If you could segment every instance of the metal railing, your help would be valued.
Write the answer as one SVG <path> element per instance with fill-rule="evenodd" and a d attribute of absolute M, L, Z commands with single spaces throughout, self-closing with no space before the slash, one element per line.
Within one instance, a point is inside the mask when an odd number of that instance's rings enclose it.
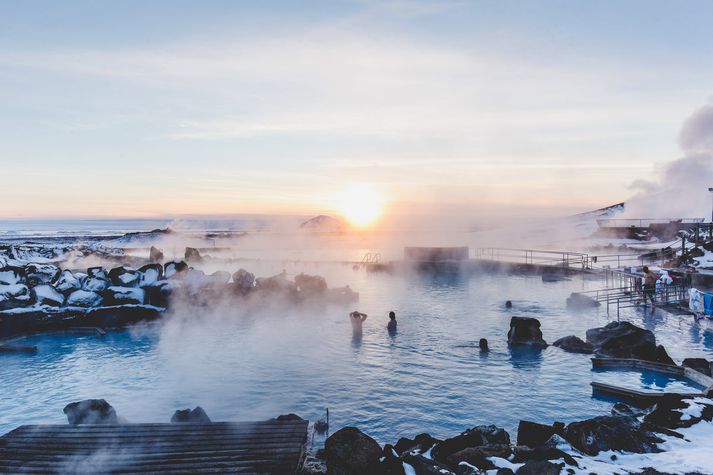
<path fill-rule="evenodd" d="M 625 285 L 618 287 L 612 287 L 588 291 L 577 292 L 577 294 L 584 295 L 589 297 L 596 301 L 606 305 L 608 316 L 610 313 L 610 309 L 615 306 L 617 313 L 617 318 L 619 318 L 621 309 L 635 307 L 647 302 L 641 286 L 640 276 L 632 274 L 627 274 L 626 277 L 631 277 Z M 657 305 L 666 305 L 679 304 L 688 298 L 687 292 L 690 288 L 685 281 L 677 284 L 665 285 L 658 285 L 654 295 L 654 299 Z"/>
<path fill-rule="evenodd" d="M 494 248 L 478 248 L 474 249 L 474 257 L 477 259 L 486 259 L 514 263 L 514 264 L 547 265 L 559 267 L 589 269 L 591 263 L 588 254 L 568 251 L 560 251 L 506 248 Z"/>
<path fill-rule="evenodd" d="M 611 218 L 609 219 L 597 219 L 598 227 L 619 227 L 623 228 L 630 227 L 636 227 L 643 228 L 648 227 L 652 224 L 666 224 L 670 223 L 693 224 L 702 223 L 706 220 L 703 218 L 652 218 L 630 219 L 617 219 Z"/>

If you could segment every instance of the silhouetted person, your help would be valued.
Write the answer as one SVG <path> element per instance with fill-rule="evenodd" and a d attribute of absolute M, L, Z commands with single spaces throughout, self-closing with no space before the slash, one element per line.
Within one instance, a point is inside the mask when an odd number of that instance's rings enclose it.
<path fill-rule="evenodd" d="M 395 313 L 394 311 L 390 311 L 389 314 L 389 319 L 390 319 L 387 325 L 387 330 L 391 333 L 395 332 L 397 328 L 397 323 Z"/>
<path fill-rule="evenodd" d="M 652 306 L 655 306 L 654 293 L 655 295 L 657 276 L 652 272 L 651 272 L 647 266 L 643 266 L 642 270 L 644 274 L 643 289 L 644 304 L 646 304 L 647 297 L 651 302 Z"/>
<path fill-rule="evenodd" d="M 479 341 L 479 345 L 481 353 L 482 352 L 489 352 L 488 342 L 487 339 L 483 338 L 482 337 Z"/>
<path fill-rule="evenodd" d="M 512 308 L 512 302 L 509 300 L 508 299 L 505 303 L 505 307 L 508 308 Z"/>

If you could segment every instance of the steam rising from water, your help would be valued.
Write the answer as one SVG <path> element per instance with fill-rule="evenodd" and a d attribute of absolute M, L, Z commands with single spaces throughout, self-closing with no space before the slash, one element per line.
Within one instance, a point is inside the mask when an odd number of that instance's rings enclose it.
<path fill-rule="evenodd" d="M 639 192 L 626 202 L 626 216 L 634 218 L 665 217 L 710 217 L 711 209 L 711 194 L 707 189 L 713 186 L 713 101 L 696 110 L 684 123 L 679 138 L 679 144 L 685 155 L 680 159 L 664 164 L 658 171 L 658 176 L 653 181 L 637 180 L 631 186 Z"/>

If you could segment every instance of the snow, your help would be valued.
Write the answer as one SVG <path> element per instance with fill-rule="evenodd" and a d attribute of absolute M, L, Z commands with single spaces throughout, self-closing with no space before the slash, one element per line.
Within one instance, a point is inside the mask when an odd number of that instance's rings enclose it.
<path fill-rule="evenodd" d="M 156 269 L 150 268 L 141 274 L 139 284 L 141 287 L 146 286 L 154 284 L 159 278 L 159 273 Z"/>
<path fill-rule="evenodd" d="M 130 301 L 133 303 L 144 303 L 145 294 L 144 290 L 140 288 L 111 286 L 107 289 L 113 293 L 113 298 L 118 301 Z"/>
<path fill-rule="evenodd" d="M 416 471 L 415 471 L 414 467 L 409 464 L 405 462 L 403 462 L 403 466 L 405 474 L 406 475 L 416 475 Z"/>
<path fill-rule="evenodd" d="M 81 285 L 80 279 L 69 270 L 65 270 L 61 273 L 60 277 L 55 285 L 56 289 L 62 292 L 72 289 L 80 289 Z"/>
<path fill-rule="evenodd" d="M 682 414 L 681 421 L 689 420 L 693 418 L 699 418 L 702 416 L 703 410 L 706 406 L 710 404 L 710 400 L 705 399 L 698 397 L 690 401 L 688 407 L 678 411 Z"/>
<path fill-rule="evenodd" d="M 11 284 L 9 285 L 0 285 L 0 297 L 9 298 L 15 298 L 26 295 L 30 292 L 26 285 L 20 284 Z"/>
<path fill-rule="evenodd" d="M 125 285 L 133 284 L 134 283 L 138 280 L 139 276 L 136 274 L 127 272 L 118 276 L 118 279 Z"/>
<path fill-rule="evenodd" d="M 13 270 L 6 270 L 4 271 L 0 271 L 0 284 L 8 284 L 6 285 L 16 284 L 20 283 L 21 277 Z"/>
<path fill-rule="evenodd" d="M 38 302 L 47 302 L 54 303 L 61 306 L 64 302 L 64 296 L 53 287 L 50 285 L 44 284 L 42 285 L 38 285 L 33 288 L 34 293 Z"/>
<path fill-rule="evenodd" d="M 696 268 L 713 268 L 713 252 L 700 248 L 704 251 L 704 255 L 693 259 L 696 261 Z"/>
<path fill-rule="evenodd" d="M 70 294 L 67 299 L 67 305 L 84 307 L 91 306 L 91 307 L 99 305 L 102 299 L 97 293 L 89 291 L 83 290 L 77 290 Z"/>

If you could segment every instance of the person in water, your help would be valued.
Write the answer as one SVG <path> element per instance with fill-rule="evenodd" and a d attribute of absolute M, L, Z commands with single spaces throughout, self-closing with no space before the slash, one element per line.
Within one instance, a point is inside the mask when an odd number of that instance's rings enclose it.
<path fill-rule="evenodd" d="M 362 325 L 368 315 L 357 311 L 350 312 L 350 319 L 352 327 L 354 333 L 362 333 Z"/>
<path fill-rule="evenodd" d="M 389 319 L 390 319 L 387 325 L 388 332 L 392 332 L 396 331 L 397 327 L 397 323 L 395 313 L 394 311 L 390 311 L 389 314 Z"/>
<path fill-rule="evenodd" d="M 644 304 L 646 303 L 647 298 L 650 299 L 652 306 L 655 306 L 654 293 L 655 295 L 657 276 L 652 272 L 651 272 L 647 266 L 643 266 L 642 270 L 644 274 L 643 288 Z"/>

